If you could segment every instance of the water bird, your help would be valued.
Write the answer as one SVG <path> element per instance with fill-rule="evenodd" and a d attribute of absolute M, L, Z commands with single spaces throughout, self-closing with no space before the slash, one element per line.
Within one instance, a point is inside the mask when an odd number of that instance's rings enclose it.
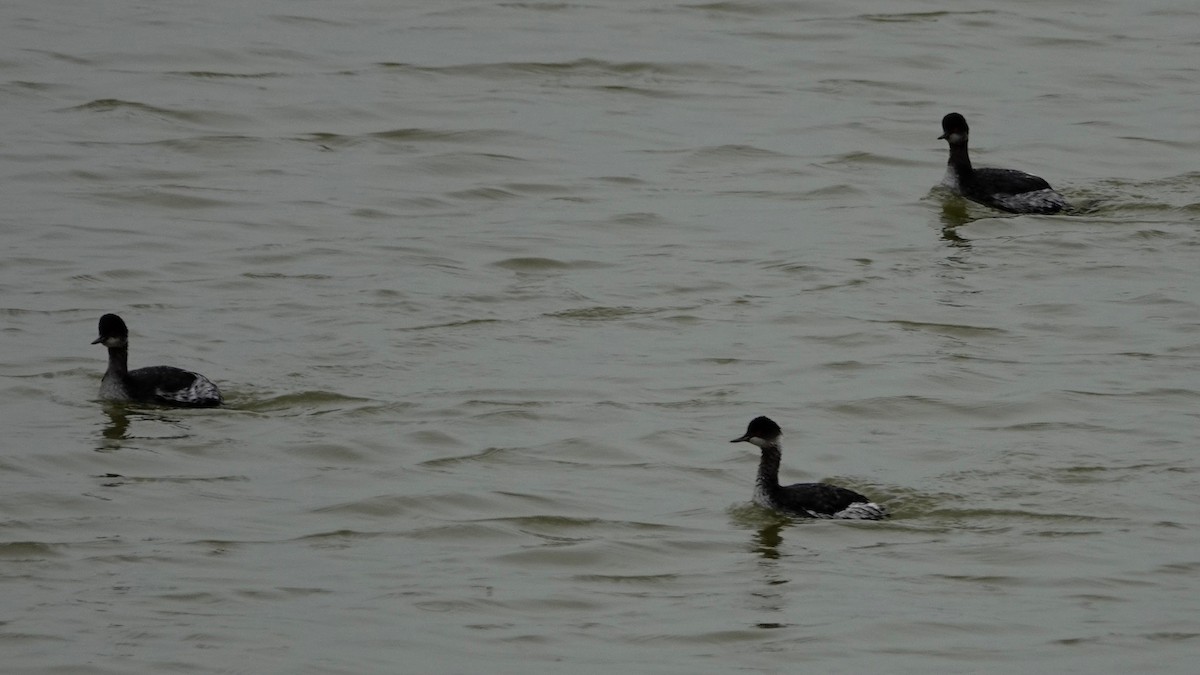
<path fill-rule="evenodd" d="M 938 138 L 948 141 L 949 153 L 947 171 L 941 184 L 961 196 L 984 205 L 1011 213 L 1050 214 L 1057 213 L 1068 207 L 1066 199 L 1041 178 L 1015 169 L 984 168 L 973 168 L 968 153 L 969 126 L 961 114 L 954 112 L 945 116 L 942 121 L 943 134 Z"/>
<path fill-rule="evenodd" d="M 202 375 L 171 366 L 154 366 L 128 371 L 128 328 L 120 316 L 109 313 L 100 318 L 98 326 L 99 336 L 91 344 L 103 344 L 108 350 L 109 359 L 107 369 L 100 384 L 99 397 L 106 400 L 139 402 L 181 407 L 213 407 L 222 404 L 222 397 L 216 385 Z"/>
<path fill-rule="evenodd" d="M 887 517 L 887 510 L 864 496 L 850 489 L 824 483 L 801 483 L 788 486 L 780 486 L 778 478 L 781 456 L 781 429 L 775 422 L 764 416 L 758 416 L 750 422 L 744 435 L 734 439 L 730 442 L 748 442 L 761 448 L 761 458 L 758 470 L 754 499 L 758 505 L 789 515 L 810 518 L 837 519 L 860 519 L 875 520 Z"/>

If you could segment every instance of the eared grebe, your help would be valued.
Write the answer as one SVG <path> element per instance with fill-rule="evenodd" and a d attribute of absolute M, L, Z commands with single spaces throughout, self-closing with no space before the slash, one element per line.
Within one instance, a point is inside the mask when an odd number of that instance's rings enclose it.
<path fill-rule="evenodd" d="M 991 168 L 973 168 L 968 153 L 969 128 L 964 117 L 958 113 L 949 113 L 942 120 L 943 135 L 938 139 L 945 139 L 949 145 L 949 155 L 947 171 L 942 184 L 965 198 L 1006 212 L 1017 213 L 1052 214 L 1068 207 L 1066 200 L 1042 178 L 1016 170 Z"/>
<path fill-rule="evenodd" d="M 749 442 L 761 448 L 761 457 L 757 478 L 754 501 L 761 506 L 790 515 L 811 518 L 880 519 L 887 516 L 886 509 L 857 492 L 837 486 L 821 483 L 803 483 L 780 487 L 778 479 L 781 455 L 781 428 L 768 417 L 759 416 L 750 422 L 745 434 L 730 442 Z"/>
<path fill-rule="evenodd" d="M 142 368 L 132 371 L 128 371 L 128 330 L 124 321 L 116 314 L 104 314 L 99 321 L 99 336 L 92 344 L 102 344 L 108 349 L 109 363 L 101 383 L 99 395 L 102 399 L 121 401 L 132 401 L 184 407 L 212 407 L 222 404 L 221 395 L 216 385 L 203 376 L 196 373 L 169 366 L 157 366 Z"/>

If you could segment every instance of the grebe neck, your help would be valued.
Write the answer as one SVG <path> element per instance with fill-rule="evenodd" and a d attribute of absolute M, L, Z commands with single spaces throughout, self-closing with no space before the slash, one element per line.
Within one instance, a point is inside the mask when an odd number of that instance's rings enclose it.
<path fill-rule="evenodd" d="M 957 173 L 961 175 L 972 173 L 973 169 L 969 156 L 966 139 L 959 142 L 949 144 L 949 152 L 948 165 Z"/>
<path fill-rule="evenodd" d="M 108 347 L 109 362 L 108 365 L 108 374 L 123 379 L 128 375 L 128 345 L 121 346 L 112 346 Z"/>
<path fill-rule="evenodd" d="M 780 487 L 778 476 L 781 460 L 781 448 L 777 442 L 769 442 L 761 446 L 761 456 L 756 483 L 760 490 L 769 494 L 778 491 Z"/>

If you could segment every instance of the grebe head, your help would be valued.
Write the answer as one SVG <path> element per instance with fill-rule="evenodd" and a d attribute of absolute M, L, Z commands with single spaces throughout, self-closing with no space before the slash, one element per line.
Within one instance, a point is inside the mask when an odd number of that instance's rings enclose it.
<path fill-rule="evenodd" d="M 731 442 L 749 442 L 761 448 L 770 445 L 776 445 L 781 435 L 781 429 L 775 422 L 764 416 L 760 416 L 750 422 L 744 435 L 738 438 L 732 439 Z"/>
<path fill-rule="evenodd" d="M 969 132 L 969 127 L 964 117 L 956 111 L 945 116 L 942 121 L 943 134 L 937 138 L 946 140 L 951 143 L 963 142 L 967 139 Z"/>
<path fill-rule="evenodd" d="M 111 313 L 104 315 L 100 318 L 98 328 L 99 336 L 90 344 L 102 344 L 109 348 L 126 346 L 128 339 L 128 328 L 120 316 Z"/>

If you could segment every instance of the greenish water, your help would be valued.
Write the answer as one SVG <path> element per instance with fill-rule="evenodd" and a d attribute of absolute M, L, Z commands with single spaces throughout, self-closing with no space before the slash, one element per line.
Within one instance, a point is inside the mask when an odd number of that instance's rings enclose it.
<path fill-rule="evenodd" d="M 3 215 L 0 501 L 0 641 L 11 673 L 888 672 L 1192 673 L 1200 627 L 1196 425 L 1200 372 L 1195 33 L 1200 10 L 1178 0 L 1146 5 L 1001 2 L 955 12 L 923 2 L 875 3 L 350 3 L 256 2 L 194 5 L 8 3 L 0 29 Z M 885 523 L 787 522 L 750 505 L 756 454 L 730 442 L 759 413 L 785 428 L 784 479 L 835 481 L 888 504 L 896 516 Z M 969 117 L 976 162 L 1036 172 L 1083 208 L 1080 216 L 1010 217 L 942 195 L 941 116 L 954 109 Z M 90 344 L 102 313 L 118 312 L 130 323 L 132 366 L 166 363 L 198 370 L 222 386 L 228 406 L 196 412 L 98 403 L 104 349 Z"/>

